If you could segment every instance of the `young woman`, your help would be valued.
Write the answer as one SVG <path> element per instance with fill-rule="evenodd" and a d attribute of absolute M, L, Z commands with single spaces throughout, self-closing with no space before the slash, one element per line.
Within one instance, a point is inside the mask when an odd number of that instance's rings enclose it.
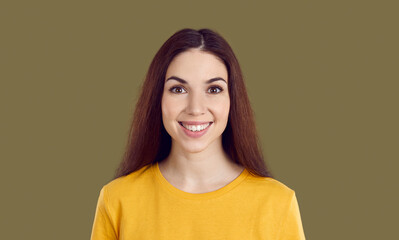
<path fill-rule="evenodd" d="M 209 29 L 184 29 L 177 32 L 166 41 L 154 57 L 143 85 L 141 94 L 136 106 L 125 155 L 114 179 L 102 188 L 99 196 L 91 236 L 91 240 L 120 239 L 155 239 L 159 240 L 174 239 L 247 239 L 305 239 L 298 205 L 294 190 L 273 179 L 266 166 L 258 142 L 253 115 L 239 64 L 230 46 L 220 35 Z"/>

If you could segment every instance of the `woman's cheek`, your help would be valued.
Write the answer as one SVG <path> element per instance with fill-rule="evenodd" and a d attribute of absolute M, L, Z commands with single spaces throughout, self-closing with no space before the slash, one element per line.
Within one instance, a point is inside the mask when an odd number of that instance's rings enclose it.
<path fill-rule="evenodd" d="M 177 113 L 181 107 L 182 103 L 182 101 L 177 98 L 174 98 L 169 96 L 165 96 L 162 101 L 162 109 L 163 113 L 169 117 L 176 117 L 173 115 L 177 114 Z"/>
<path fill-rule="evenodd" d="M 228 114 L 230 107 L 230 102 L 228 98 L 221 98 L 223 99 L 218 99 L 218 100 L 213 102 L 211 105 L 212 106 L 214 106 L 217 111 L 223 115 L 227 113 Z"/>

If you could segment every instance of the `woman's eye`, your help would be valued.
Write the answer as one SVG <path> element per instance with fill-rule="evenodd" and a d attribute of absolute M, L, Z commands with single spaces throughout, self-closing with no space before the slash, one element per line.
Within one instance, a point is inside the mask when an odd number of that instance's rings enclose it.
<path fill-rule="evenodd" d="M 169 91 L 173 93 L 178 94 L 186 93 L 187 92 L 183 87 L 177 86 L 175 86 L 169 89 Z M 212 94 L 216 94 L 221 92 L 224 90 L 220 87 L 214 86 L 208 89 L 208 92 Z"/>
<path fill-rule="evenodd" d="M 221 93 L 219 92 L 223 91 L 223 89 L 219 87 L 210 87 L 209 90 L 210 93 Z"/>
<path fill-rule="evenodd" d="M 168 91 L 171 91 L 173 93 L 182 93 L 187 92 L 183 89 L 185 88 L 179 87 L 173 87 Z"/>

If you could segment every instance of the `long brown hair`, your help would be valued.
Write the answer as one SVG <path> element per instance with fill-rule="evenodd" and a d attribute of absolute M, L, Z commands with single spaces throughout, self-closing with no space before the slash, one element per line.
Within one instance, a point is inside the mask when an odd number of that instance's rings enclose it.
<path fill-rule="evenodd" d="M 234 162 L 244 167 L 251 173 L 263 177 L 272 177 L 265 163 L 259 143 L 252 110 L 245 86 L 241 69 L 235 55 L 226 40 L 217 33 L 209 29 L 203 29 L 197 30 L 185 28 L 172 35 L 162 46 L 156 54 L 149 67 L 134 113 L 129 133 L 124 157 L 116 173 L 115 178 L 127 175 L 149 164 L 161 161 L 169 155 L 171 148 L 171 138 L 164 128 L 162 121 L 161 99 L 163 94 L 166 71 L 173 58 L 180 53 L 192 48 L 196 48 L 214 55 L 223 60 L 228 72 L 228 88 L 230 99 L 230 108 L 228 122 L 225 130 L 222 135 L 222 145 L 224 150 Z"/>

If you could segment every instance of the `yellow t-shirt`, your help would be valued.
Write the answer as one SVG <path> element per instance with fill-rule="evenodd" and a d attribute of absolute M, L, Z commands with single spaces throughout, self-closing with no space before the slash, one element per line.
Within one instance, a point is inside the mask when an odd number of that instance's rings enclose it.
<path fill-rule="evenodd" d="M 214 191 L 205 193 L 189 193 L 176 188 L 165 179 L 160 171 L 157 163 L 146 166 L 128 175 L 116 179 L 103 186 L 99 195 L 91 236 L 91 240 L 119 239 L 124 240 L 214 240 L 218 239 L 235 240 L 256 240 L 261 239 L 274 240 L 305 239 L 297 199 L 294 191 L 275 179 L 255 176 L 249 173 L 246 169 L 236 178 L 231 182 L 223 187 Z"/>

